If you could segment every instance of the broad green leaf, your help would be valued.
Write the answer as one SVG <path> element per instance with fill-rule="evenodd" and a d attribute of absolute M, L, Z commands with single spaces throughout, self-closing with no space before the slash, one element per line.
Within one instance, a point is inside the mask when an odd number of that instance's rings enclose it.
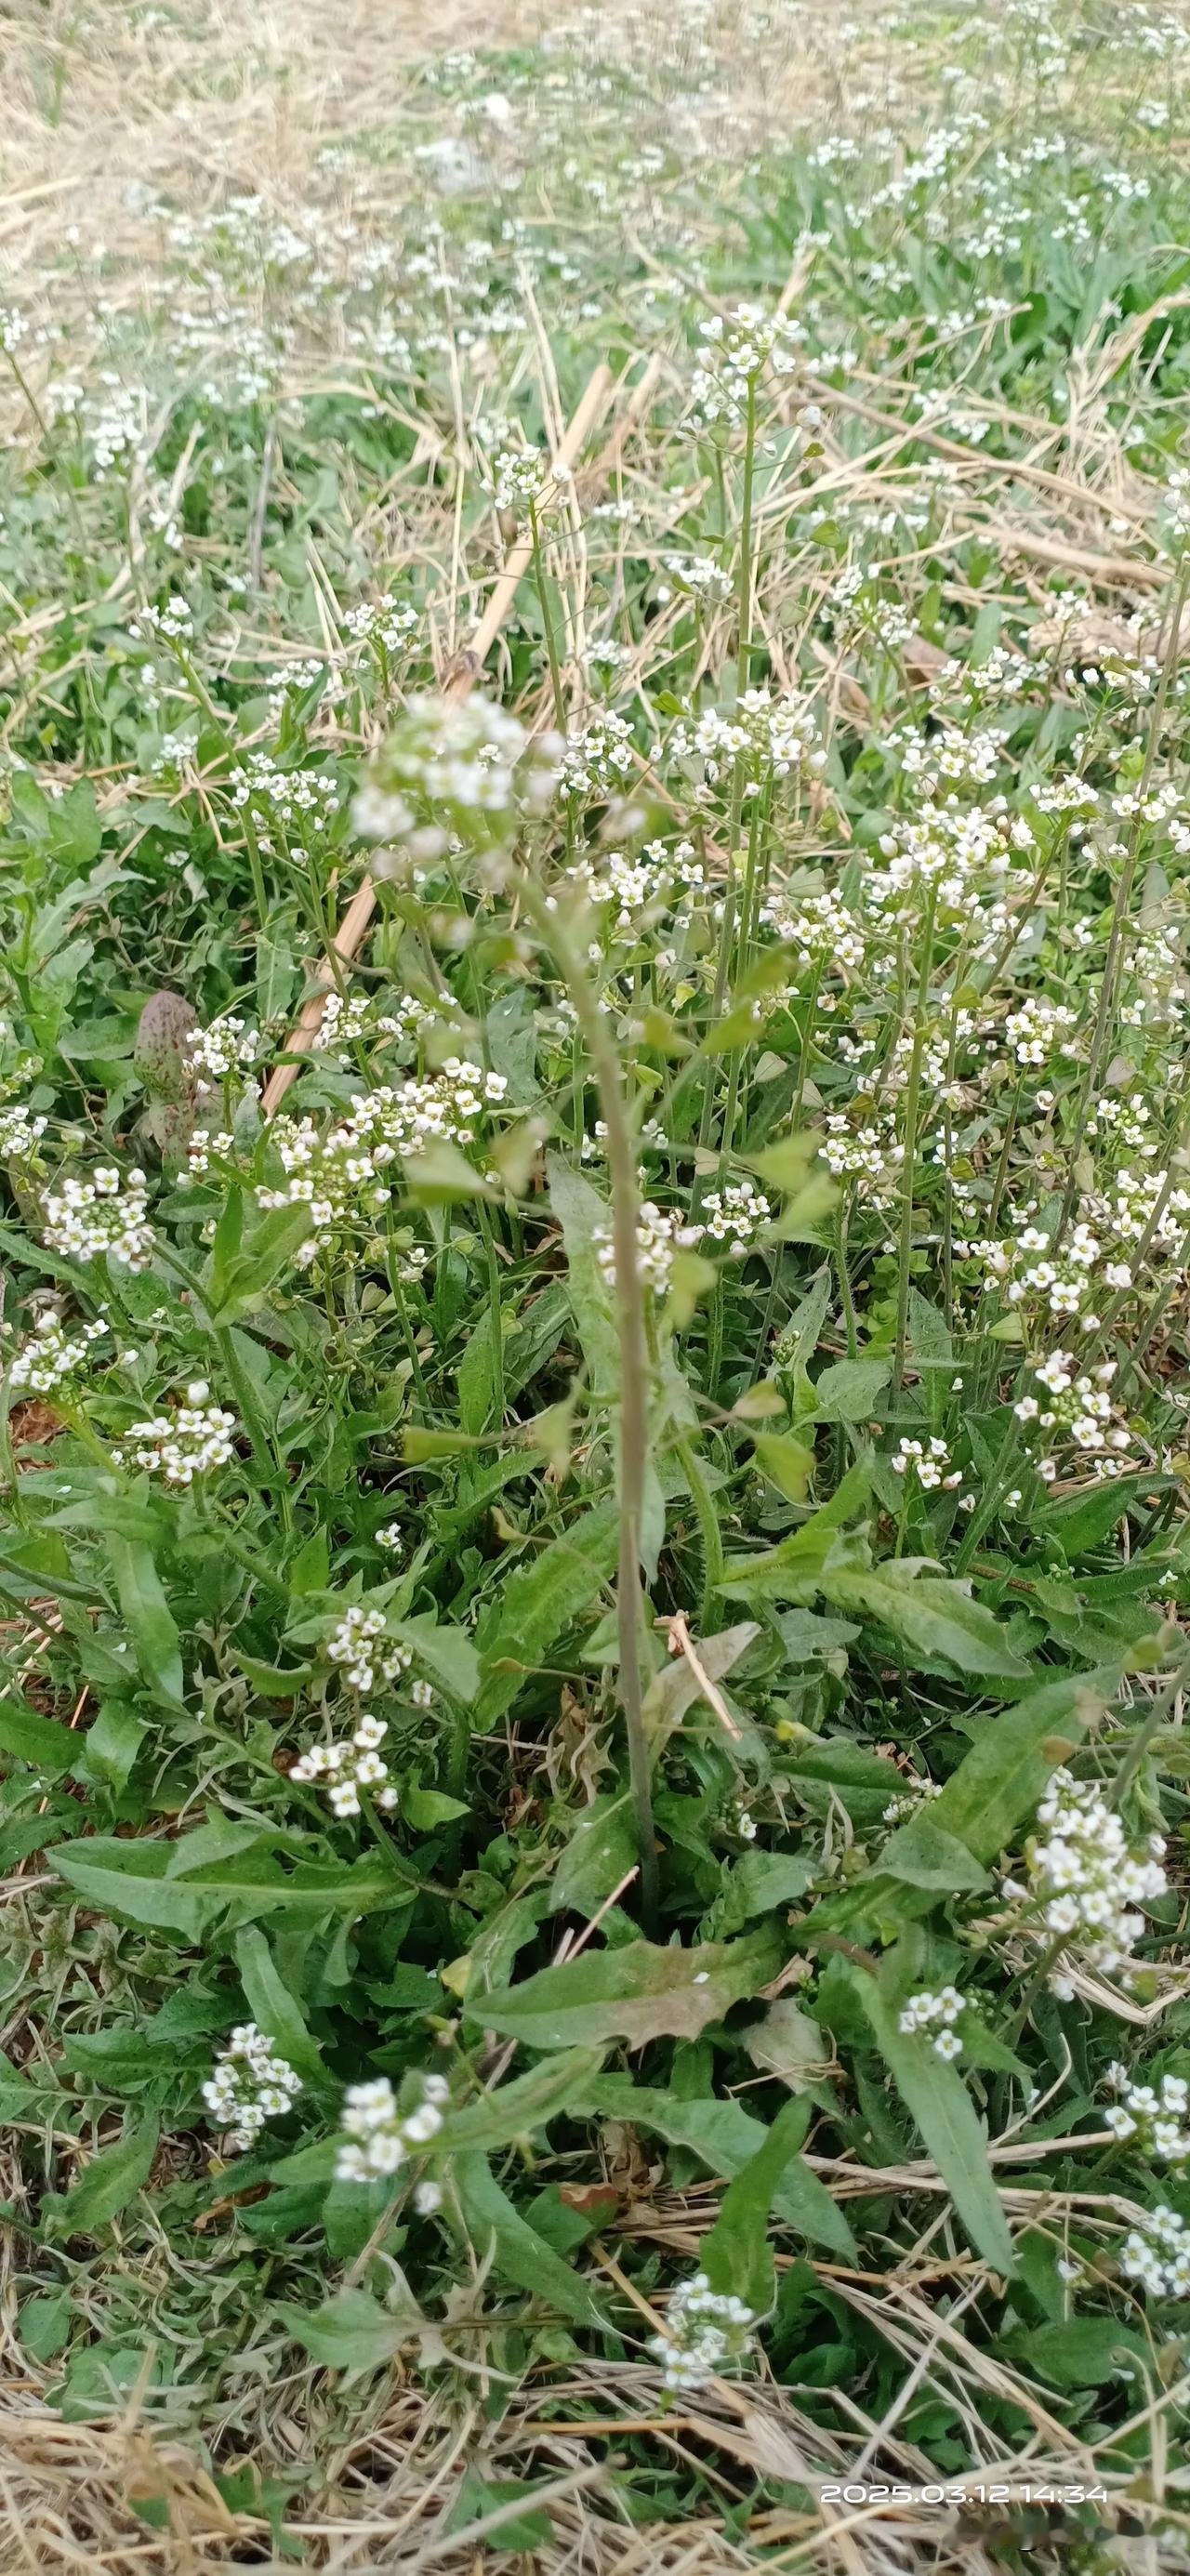
<path fill-rule="evenodd" d="M 456 2151 L 477 2150 L 486 2153 L 528 2136 L 565 2112 L 574 2115 L 584 2107 L 591 2079 L 597 2075 L 602 2063 L 602 2051 L 575 2049 L 540 2061 L 529 2072 L 445 2114 L 443 2126 L 435 2142 L 435 2153 L 453 2155 Z"/>
<path fill-rule="evenodd" d="M 289 1923 L 315 1927 L 338 1914 L 350 1918 L 397 1902 L 401 1889 L 391 1867 L 374 1860 L 331 1866 L 306 1863 L 287 1873 L 265 1845 L 208 1866 L 190 1878 L 176 1871 L 177 1847 L 159 1840 L 96 1836 L 52 1847 L 54 1869 L 96 1910 L 111 1917 L 172 1931 L 182 1940 L 201 1945 L 218 1926 L 248 1922 L 268 1913 L 283 1913 Z"/>
<path fill-rule="evenodd" d="M 787 1434 L 761 1434 L 755 1438 L 754 1447 L 757 1463 L 768 1478 L 787 1499 L 798 1504 L 803 1503 L 815 1464 L 815 1450 Z"/>
<path fill-rule="evenodd" d="M 920 1574 L 913 1560 L 888 1560 L 876 1567 L 823 1566 L 819 1588 L 831 1603 L 846 1612 L 878 1620 L 908 1655 L 942 1660 L 962 1672 L 990 1678 L 1027 1677 L 1030 1666 L 1008 1642 L 1003 1626 L 958 1580 Z"/>
<path fill-rule="evenodd" d="M 277 2051 L 309 2085 L 325 2085 L 327 2080 L 319 2049 L 310 2033 L 304 2013 L 278 1969 L 267 1935 L 257 1925 L 247 1925 L 237 1934 L 235 1945 L 236 1963 L 251 2017 L 274 2043 Z"/>
<path fill-rule="evenodd" d="M 641 1940 L 623 1948 L 585 1953 L 571 1961 L 540 1971 L 520 1985 L 475 2006 L 484 2025 L 538 2048 L 593 2045 L 617 2037 L 636 2047 L 664 2034 L 692 2038 L 742 1998 L 756 1993 L 780 1965 L 781 1949 L 775 1934 L 765 1931 L 731 1943 L 706 1943 L 690 1949 L 656 1947 Z"/>
<path fill-rule="evenodd" d="M 887 1384 L 892 1364 L 887 1360 L 855 1359 L 834 1363 L 823 1370 L 812 1388 L 814 1417 L 824 1423 L 840 1422 L 851 1424 L 867 1419 Z"/>
<path fill-rule="evenodd" d="M 656 1675 L 646 1695 L 644 1711 L 646 1727 L 655 1742 L 678 1726 L 689 1708 L 704 1697 L 703 1685 L 687 1659 L 682 1656 L 670 1659 Z M 756 1622 L 742 1622 L 697 1642 L 698 1663 L 710 1682 L 720 1683 L 741 1659 L 761 1631 Z"/>
<path fill-rule="evenodd" d="M 618 1510 L 613 1500 L 595 1505 L 555 1540 L 520 1564 L 503 1586 L 494 1615 L 485 1625 L 480 1642 L 482 1680 L 475 1704 L 476 1727 L 486 1730 L 509 1707 L 540 1666 L 548 1661 L 554 1642 L 598 1596 L 615 1563 L 618 1538 Z"/>
<path fill-rule="evenodd" d="M 464 2230 L 481 2264 L 490 2260 L 497 2272 L 537 2299 L 542 2299 L 572 2321 L 590 2326 L 603 2324 L 601 2313 L 586 2284 L 545 2241 L 515 2207 L 493 2175 L 486 2156 L 476 2149 L 458 2153 L 451 2161 L 451 2186 L 445 2204 L 446 2215 L 452 2216 L 456 2199 Z"/>
<path fill-rule="evenodd" d="M 305 2311 L 290 2303 L 278 2302 L 276 2313 L 318 2364 L 344 2370 L 373 2370 L 381 2367 L 420 2330 L 421 2316 L 411 2302 L 401 2315 L 392 2315 L 363 2289 L 343 2289 L 314 2311 Z"/>
<path fill-rule="evenodd" d="M 468 1706 L 475 1700 L 480 1681 L 480 1659 L 470 1637 L 460 1628 L 436 1621 L 432 1616 L 421 1614 L 410 1618 L 388 1620 L 386 1633 L 411 1648 L 421 1668 L 446 1695 Z"/>
<path fill-rule="evenodd" d="M 456 1820 L 469 1812 L 467 1802 L 433 1789 L 424 1788 L 419 1784 L 410 1784 L 401 1793 L 401 1811 L 408 1824 L 417 1832 L 433 1833 L 441 1826 Z"/>
<path fill-rule="evenodd" d="M 934 1801 L 897 1829 L 882 1846 L 876 1864 L 878 1870 L 915 1887 L 956 1894 L 986 1888 L 990 1880 L 963 1841 L 939 1824 Z"/>
<path fill-rule="evenodd" d="M 765 2143 L 766 2127 L 737 2102 L 700 2098 L 685 2101 L 670 2091 L 635 2086 L 629 2076 L 600 2076 L 589 2089 L 589 2098 L 598 2114 L 644 2128 L 696 2154 L 714 2175 L 730 2179 L 740 2172 Z M 799 2158 L 786 2166 L 773 2198 L 773 2207 L 784 2222 L 806 2238 L 846 2258 L 855 2256 L 855 2242 L 844 2212 L 810 2168 Z"/>
<path fill-rule="evenodd" d="M 1019 2328 L 998 2340 L 997 2350 L 1054 2388 L 1063 2389 L 1091 2388 L 1119 2379 L 1143 2386 L 1151 2366 L 1151 2352 L 1146 2338 L 1114 2318 L 1086 2316 L 1039 2327 Z"/>
<path fill-rule="evenodd" d="M 794 1852 L 749 1850 L 723 1871 L 720 1890 L 706 1918 L 706 1930 L 718 1939 L 740 1930 L 749 1921 L 795 1903 L 804 1893 L 822 1866 L 816 1856 Z"/>
<path fill-rule="evenodd" d="M 479 1436 L 487 1429 L 492 1418 L 496 1363 L 500 1350 L 501 1314 L 488 1305 L 466 1345 L 458 1370 L 457 1387 L 460 1426 L 469 1436 Z"/>
<path fill-rule="evenodd" d="M 955 2209 L 976 2249 L 997 2273 L 1010 2274 L 1015 2262 L 1012 2241 L 989 2161 L 987 2143 L 963 2078 L 955 2065 L 937 2056 L 927 2034 L 900 2032 L 897 2009 L 871 1975 L 863 1971 L 854 1979 L 854 1990 L 872 2027 L 874 2038 L 898 2091 L 950 2193 Z"/>
<path fill-rule="evenodd" d="M 551 1207 L 561 1226 L 566 1255 L 571 1305 L 593 1397 L 599 1403 L 609 1403 L 619 1392 L 619 1340 L 607 1284 L 597 1258 L 596 1235 L 609 1229 L 612 1217 L 607 1202 L 559 1156 L 550 1153 L 546 1159 Z"/>
<path fill-rule="evenodd" d="M 119 2141 L 98 2151 L 85 2165 L 65 2195 L 51 2194 L 43 2205 L 43 2220 L 49 2231 L 58 2237 L 91 2232 L 107 2223 L 125 2209 L 150 2176 L 161 2128 L 156 2113 L 146 2111 L 129 2120 Z"/>
<path fill-rule="evenodd" d="M 775 2266 L 769 2234 L 770 2213 L 786 2168 L 804 2142 L 810 2118 L 810 2105 L 794 2097 L 782 2106 L 757 2150 L 728 2185 L 718 2218 L 700 2246 L 700 2265 L 715 2290 L 740 2296 L 758 2318 L 767 2314 L 773 2305 L 776 2286 Z"/>
<path fill-rule="evenodd" d="M 78 1756 L 80 1738 L 64 1725 L 43 1716 L 23 1701 L 3 1698 L 0 1702 L 0 1751 L 30 1765 L 50 1779 L 72 1770 Z"/>
<path fill-rule="evenodd" d="M 1008 1712 L 988 1722 L 930 1807 L 932 1821 L 963 1842 L 979 1863 L 991 1864 L 1010 1843 L 1020 1822 L 1032 1814 L 1062 1753 L 1046 1750 L 1047 1744 L 1078 1743 L 1099 1718 L 1120 1681 L 1119 1667 L 1109 1667 L 1094 1673 L 1069 1677 L 1033 1691 Z"/>
<path fill-rule="evenodd" d="M 598 1796 L 587 1809 L 569 1820 L 568 1836 L 555 1868 L 549 1899 L 550 1912 L 570 1910 L 589 1919 L 635 1865 L 637 1852 L 630 1793 Z"/>
<path fill-rule="evenodd" d="M 146 1543 L 120 1537 L 110 1526 L 103 1533 L 120 1607 L 142 1677 L 154 1696 L 175 1710 L 183 1704 L 184 1675 L 178 1630 L 167 1602 L 151 1549 Z"/>
<path fill-rule="evenodd" d="M 239 1321 L 258 1307 L 267 1290 L 291 1267 L 310 1232 L 310 1211 L 305 1205 L 292 1205 L 269 1212 L 244 1241 L 241 1251 L 225 1264 L 218 1302 L 214 1303 L 214 1263 L 212 1267 L 211 1323 L 219 1330 Z"/>
<path fill-rule="evenodd" d="M 915 1287 L 911 1286 L 909 1292 L 908 1320 L 909 1326 L 909 1351 L 913 1365 L 918 1368 L 932 1369 L 944 1366 L 953 1371 L 954 1359 L 953 1337 L 942 1313 Z"/>
<path fill-rule="evenodd" d="M 863 1461 L 855 1461 L 828 1502 L 818 1507 L 800 1528 L 774 1548 L 752 1556 L 730 1559 L 718 1589 L 732 1598 L 783 1601 L 809 1600 L 818 1588 L 820 1573 L 838 1544 L 840 1528 L 863 1510 L 869 1496 L 870 1480 Z"/>

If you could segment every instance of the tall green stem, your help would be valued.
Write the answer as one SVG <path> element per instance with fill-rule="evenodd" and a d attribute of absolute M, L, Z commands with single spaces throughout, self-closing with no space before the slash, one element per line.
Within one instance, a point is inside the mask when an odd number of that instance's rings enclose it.
<path fill-rule="evenodd" d="M 898 1306 L 896 1340 L 891 1390 L 894 1399 L 899 1392 L 903 1377 L 907 1336 L 913 1228 L 913 1207 L 921 1065 L 926 1033 L 926 1017 L 933 953 L 936 889 L 931 887 L 927 898 L 912 1047 L 906 1092 L 904 1162 L 902 1176 L 902 1202 L 898 1268 Z"/>
<path fill-rule="evenodd" d="M 605 1127 L 612 1208 L 612 1231 L 620 1366 L 619 1529 L 617 1593 L 620 1696 L 624 1713 L 641 1885 L 641 1914 L 647 1933 L 656 1925 L 658 1881 L 651 1785 L 651 1754 L 644 1717 L 644 1687 L 641 1652 L 645 1604 L 640 1552 L 649 1433 L 649 1368 L 643 1285 L 638 1260 L 639 1197 L 634 1142 L 617 1053 L 608 1022 L 559 908 L 550 909 L 532 877 L 522 878 L 526 907 L 552 950 L 568 986 L 595 1078 Z"/>

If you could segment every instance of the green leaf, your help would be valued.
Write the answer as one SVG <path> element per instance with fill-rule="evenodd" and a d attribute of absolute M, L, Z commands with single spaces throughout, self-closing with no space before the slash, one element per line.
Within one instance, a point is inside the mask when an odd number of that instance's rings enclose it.
<path fill-rule="evenodd" d="M 891 1363 L 884 1360 L 857 1359 L 840 1361 L 825 1368 L 812 1388 L 814 1417 L 824 1423 L 839 1422 L 851 1424 L 868 1418 L 887 1384 L 891 1371 Z"/>
<path fill-rule="evenodd" d="M 1019 1824 L 1034 1811 L 1061 1753 L 1045 1751 L 1048 1741 L 1078 1743 L 1099 1718 L 1121 1679 L 1118 1666 L 1069 1678 L 1035 1689 L 1009 1712 L 987 1723 L 930 1808 L 932 1821 L 963 1842 L 979 1863 L 990 1864 L 1009 1845 Z"/>
<path fill-rule="evenodd" d="M 876 1865 L 878 1870 L 915 1887 L 957 1894 L 986 1888 L 991 1882 L 964 1842 L 939 1824 L 934 1801 L 897 1829 L 882 1846 Z"/>
<path fill-rule="evenodd" d="M 212 1324 L 220 1330 L 240 1320 L 258 1307 L 267 1289 L 291 1267 L 310 1232 L 310 1209 L 301 1204 L 270 1211 L 252 1231 L 237 1256 L 225 1263 L 221 1296 L 214 1302 L 215 1267 L 212 1261 L 212 1302 L 210 1310 Z"/>
<path fill-rule="evenodd" d="M 754 1440 L 756 1460 L 763 1472 L 787 1499 L 798 1504 L 804 1502 L 810 1477 L 815 1467 L 815 1450 L 787 1434 L 760 1434 Z"/>
<path fill-rule="evenodd" d="M 492 1417 L 496 1364 L 500 1349 L 501 1313 L 488 1305 L 467 1343 L 458 1371 L 457 1386 L 460 1425 L 468 1435 L 479 1436 L 486 1430 Z"/>
<path fill-rule="evenodd" d="M 810 2104 L 794 2097 L 782 2106 L 759 2147 L 727 2187 L 718 2218 L 700 2246 L 700 2268 L 706 2272 L 713 2289 L 741 2297 L 757 2318 L 768 2314 L 774 2303 L 776 2284 L 775 2264 L 769 2237 L 770 2212 L 786 2168 L 804 2142 L 810 2118 Z"/>
<path fill-rule="evenodd" d="M 636 2047 L 664 2034 L 692 2038 L 742 1998 L 755 1993 L 779 1967 L 782 1951 L 774 1933 L 765 1931 L 731 1943 L 706 1943 L 690 1949 L 657 1947 L 641 1941 L 619 1949 L 585 1953 L 569 1962 L 540 1971 L 522 1984 L 475 2005 L 484 2025 L 537 2048 L 565 2045 L 593 2045 L 617 2037 Z"/>
<path fill-rule="evenodd" d="M 444 2204 L 449 2218 L 455 2196 L 463 2229 L 481 2264 L 491 2261 L 498 2272 L 537 2299 L 543 2299 L 572 2321 L 590 2326 L 605 2322 L 586 2284 L 545 2241 L 514 2206 L 493 2175 L 486 2156 L 476 2149 L 455 2155 L 451 2169 L 453 2189 Z"/>
<path fill-rule="evenodd" d="M 591 2079 L 597 2075 L 603 2060 L 601 2050 L 573 2049 L 540 2061 L 527 2073 L 446 2114 L 434 2147 L 436 2154 L 453 2155 L 456 2151 L 477 2150 L 486 2153 L 532 2134 L 563 2113 L 577 2114 L 585 2105 Z"/>
<path fill-rule="evenodd" d="M 114 1918 L 170 1931 L 191 1944 L 202 1944 L 217 1927 L 252 1921 L 262 1915 L 282 1911 L 290 1923 L 315 1927 L 337 1914 L 350 1918 L 395 1903 L 401 1888 L 390 1863 L 369 1859 L 343 1866 L 305 1863 L 286 1873 L 265 1842 L 185 1874 L 185 1847 L 158 1840 L 96 1836 L 53 1846 L 53 1867 L 98 1911 Z"/>
<path fill-rule="evenodd" d="M 234 1942 L 236 1963 L 249 2011 L 259 2028 L 267 2034 L 280 2054 L 307 2083 L 323 2087 L 327 2080 L 318 2047 L 311 2035 L 302 2009 L 278 1970 L 267 1936 L 257 1925 L 244 1926 Z"/>
<path fill-rule="evenodd" d="M 420 2329 L 420 2313 L 410 2303 L 400 2316 L 392 2315 L 363 2289 L 343 2289 L 312 2313 L 285 2302 L 278 2302 L 275 2312 L 317 2363 L 343 2370 L 372 2370 L 382 2367 Z"/>
<path fill-rule="evenodd" d="M 836 1547 L 841 1526 L 862 1511 L 869 1495 L 869 1476 L 863 1461 L 856 1461 L 843 1477 L 833 1496 L 777 1547 L 753 1556 L 730 1559 L 718 1589 L 731 1597 L 761 1600 L 808 1600 L 818 1587 L 820 1572 Z"/>
<path fill-rule="evenodd" d="M 561 1225 L 567 1264 L 570 1299 L 593 1398 L 602 1405 L 611 1402 L 619 1392 L 619 1341 L 607 1284 L 597 1260 L 595 1236 L 610 1229 L 611 1209 L 582 1176 L 574 1172 L 558 1155 L 548 1154 L 546 1163 L 551 1209 Z"/>
<path fill-rule="evenodd" d="M 943 1660 L 961 1672 L 978 1676 L 1017 1678 L 1027 1676 L 1031 1668 L 1009 1643 L 1004 1629 L 993 1613 L 972 1599 L 965 1585 L 958 1580 L 921 1575 L 914 1560 L 887 1560 L 878 1567 L 824 1566 L 819 1587 L 828 1601 L 845 1611 L 877 1620 L 909 1655 Z"/>
<path fill-rule="evenodd" d="M 0 1703 L 0 1750 L 32 1766 L 51 1779 L 71 1770 L 78 1756 L 80 1738 L 65 1726 L 45 1717 L 22 1701 L 3 1699 Z"/>
<path fill-rule="evenodd" d="M 618 1540 L 618 1508 L 610 1499 L 595 1506 L 539 1553 L 520 1565 L 503 1586 L 493 1616 L 485 1623 L 480 1642 L 482 1681 L 475 1707 L 476 1727 L 485 1731 L 515 1700 L 527 1680 L 547 1659 L 556 1640 L 598 1596 L 614 1565 Z"/>
<path fill-rule="evenodd" d="M 644 2128 L 696 2154 L 716 2177 L 734 2177 L 763 2146 L 765 2126 L 736 2102 L 702 2098 L 683 2100 L 670 2091 L 637 2086 L 626 2076 L 602 2076 L 591 2085 L 589 2097 L 597 2113 Z M 826 2246 L 844 2259 L 855 2255 L 855 2242 L 844 2212 L 812 2171 L 800 2158 L 786 2166 L 772 2203 L 781 2219 L 810 2241 Z"/>
<path fill-rule="evenodd" d="M 804 1893 L 822 1866 L 816 1857 L 795 1852 L 749 1850 L 723 1872 L 720 1891 L 706 1919 L 708 1931 L 719 1939 L 740 1930 L 746 1922 L 796 1902 Z"/>
<path fill-rule="evenodd" d="M 936 2055 L 926 2034 L 900 2032 L 897 2010 L 871 1975 L 862 1971 L 855 1977 L 853 1989 L 870 2022 L 876 2043 L 898 2091 L 950 2193 L 955 2209 L 976 2249 L 997 2273 L 1011 2274 L 1015 2257 L 1007 2222 L 988 2159 L 987 2144 L 963 2078 L 954 2065 Z"/>
<path fill-rule="evenodd" d="M 1099 2386 L 1118 2378 L 1143 2384 L 1151 2358 L 1145 2338 L 1112 2318 L 1084 2317 L 1047 2325 L 1018 2329 L 999 2339 L 996 2349 L 1057 2389 L 1072 2389 Z"/>
<path fill-rule="evenodd" d="M 43 2222 L 50 2233 L 60 2236 L 94 2232 L 125 2209 L 149 2177 L 157 2150 L 161 2125 L 155 2112 L 144 2112 L 128 2122 L 119 2141 L 93 2155 L 65 2195 L 49 2195 L 43 2205 Z"/>
<path fill-rule="evenodd" d="M 424 1613 L 410 1618 L 389 1620 L 385 1633 L 411 1648 L 423 1670 L 447 1696 L 469 1707 L 475 1700 L 480 1684 L 480 1659 L 470 1637 L 460 1628 L 441 1622 Z"/>
<path fill-rule="evenodd" d="M 102 1531 L 121 1610 L 142 1676 L 153 1696 L 175 1711 L 183 1705 L 184 1677 L 179 1634 L 164 1593 L 152 1552 L 146 1543 L 121 1537 L 110 1527 Z"/>
<path fill-rule="evenodd" d="M 402 1791 L 401 1810 L 406 1820 L 415 1831 L 428 1833 L 467 1814 L 469 1810 L 467 1802 L 433 1789 L 426 1789 L 417 1784 L 410 1784 Z"/>
<path fill-rule="evenodd" d="M 636 1860 L 636 1843 L 630 1794 L 625 1792 L 597 1797 L 584 1811 L 569 1820 L 568 1836 L 555 1869 L 549 1902 L 549 1911 L 570 1910 L 589 1919 L 632 1869 Z"/>
<path fill-rule="evenodd" d="M 499 2552 L 537 2553 L 554 2540 L 554 2526 L 548 2512 L 532 2505 L 537 2490 L 533 2483 L 520 2479 L 486 2480 L 473 2465 L 468 2467 L 444 2528 L 447 2533 L 465 2533 L 472 2526 L 481 2522 L 492 2529 L 492 2539 Z M 475 2550 L 473 2564 L 480 2568 L 487 2551 Z"/>

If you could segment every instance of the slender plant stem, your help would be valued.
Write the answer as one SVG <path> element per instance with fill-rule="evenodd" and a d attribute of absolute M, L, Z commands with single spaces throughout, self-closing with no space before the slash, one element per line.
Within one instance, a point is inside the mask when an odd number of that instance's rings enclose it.
<path fill-rule="evenodd" d="M 562 678 L 552 620 L 536 509 L 530 500 L 529 518 L 534 575 L 541 608 L 554 705 L 555 719 L 559 731 L 564 734 L 566 727 L 566 709 Z"/>
<path fill-rule="evenodd" d="M 616 1047 L 604 1012 L 559 908 L 550 909 L 533 878 L 522 878 L 526 907 L 553 952 L 567 984 L 595 1076 L 605 1128 L 612 1207 L 612 1232 L 620 1361 L 619 1528 L 617 1595 L 620 1696 L 624 1713 L 640 1875 L 642 1920 L 648 1933 L 656 1926 L 658 1882 L 651 1781 L 652 1757 L 644 1717 L 642 1642 L 645 1606 L 640 1551 L 649 1432 L 649 1364 L 643 1287 L 638 1260 L 638 1193 L 635 1147 Z"/>
<path fill-rule="evenodd" d="M 898 1395 L 903 1379 L 908 1325 L 918 1113 L 922 1056 L 924 1051 L 929 984 L 932 964 L 936 890 L 930 887 L 922 933 L 922 951 L 912 1047 L 905 1102 L 905 1136 L 898 1271 L 898 1305 L 896 1339 L 891 1387 L 893 1399 Z"/>

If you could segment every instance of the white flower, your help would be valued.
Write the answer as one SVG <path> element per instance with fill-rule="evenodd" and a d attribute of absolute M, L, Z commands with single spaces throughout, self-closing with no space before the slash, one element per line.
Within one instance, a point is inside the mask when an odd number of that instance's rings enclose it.
<path fill-rule="evenodd" d="M 253 2022 L 233 2029 L 227 2049 L 216 2058 L 212 2076 L 200 2087 L 215 2127 L 231 2131 L 229 2143 L 236 2152 L 246 2152 L 253 2146 L 267 2118 L 285 2115 L 303 2087 L 291 2064 L 274 2053 L 272 2043 Z"/>
<path fill-rule="evenodd" d="M 746 2353 L 755 2321 L 753 2310 L 736 2297 L 712 2292 L 706 2273 L 698 2272 L 673 2294 L 666 2314 L 666 2331 L 649 2339 L 648 2349 L 662 2361 L 665 2388 L 674 2393 L 698 2388 Z"/>
<path fill-rule="evenodd" d="M 132 1168 L 123 1181 L 117 1169 L 97 1166 L 90 1180 L 82 1181 L 68 1175 L 44 1201 L 45 1225 L 44 1239 L 48 1248 L 82 1262 L 105 1255 L 136 1274 L 148 1269 L 156 1240 L 147 1219 L 147 1180 L 142 1170 Z"/>
<path fill-rule="evenodd" d="M 342 2116 L 344 2138 L 339 2147 L 335 2171 L 339 2181 L 365 2182 L 377 2176 L 386 2177 L 399 2170 L 411 2152 L 429 2144 L 443 2126 L 442 2104 L 450 2098 L 447 2079 L 433 2075 L 421 2078 L 421 2098 L 410 2111 L 401 2113 L 390 2081 L 385 2077 L 347 2089 Z M 439 2205 L 440 2191 L 434 2199 L 419 2200 L 417 2206 L 424 2211 Z"/>

